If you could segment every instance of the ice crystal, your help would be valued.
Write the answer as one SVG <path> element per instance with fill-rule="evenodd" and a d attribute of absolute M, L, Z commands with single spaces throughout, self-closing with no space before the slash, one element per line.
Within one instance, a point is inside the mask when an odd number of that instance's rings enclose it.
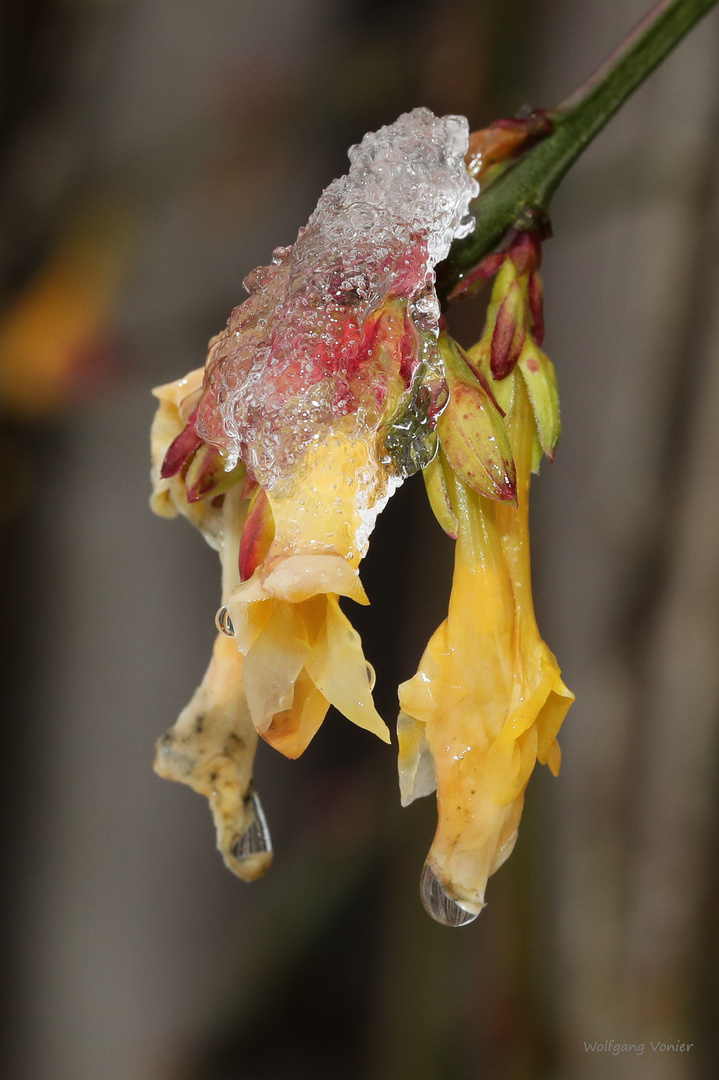
<path fill-rule="evenodd" d="M 199 435 L 227 452 L 231 462 L 242 456 L 258 481 L 268 490 L 286 488 L 311 443 L 318 444 L 339 422 L 350 437 L 364 437 L 377 431 L 386 415 L 390 392 L 386 358 L 376 344 L 376 315 L 390 299 L 405 298 L 408 315 L 417 332 L 412 349 L 403 347 L 401 373 L 405 388 L 410 386 L 419 358 L 416 342 L 437 337 L 439 310 L 434 290 L 434 266 L 447 255 L 452 239 L 465 235 L 474 227 L 467 208 L 479 189 L 467 172 L 464 159 L 468 144 L 468 122 L 460 116 L 437 117 L 420 107 L 364 138 L 349 150 L 350 171 L 326 188 L 293 247 L 275 249 L 271 264 L 253 271 L 244 282 L 251 296 L 231 314 L 227 329 L 212 344 L 196 425 Z"/>

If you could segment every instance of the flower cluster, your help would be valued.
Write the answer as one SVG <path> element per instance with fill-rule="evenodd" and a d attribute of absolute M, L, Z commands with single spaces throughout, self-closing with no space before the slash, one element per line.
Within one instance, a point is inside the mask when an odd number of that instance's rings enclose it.
<path fill-rule="evenodd" d="M 528 500 L 531 472 L 537 469 L 543 452 L 552 457 L 559 434 L 558 400 L 553 366 L 541 349 L 543 330 L 538 272 L 540 244 L 539 235 L 522 233 L 494 263 L 496 276 L 483 339 L 466 354 L 449 341 L 443 348 L 450 389 L 449 404 L 438 423 L 439 453 L 425 471 L 430 502 L 440 523 L 456 540 L 454 576 L 448 616 L 430 640 L 416 675 L 400 687 L 399 748 L 400 783 L 403 805 L 437 788 L 438 827 L 422 877 L 424 905 L 441 921 L 456 925 L 472 920 L 483 906 L 487 878 L 508 858 L 516 839 L 526 785 L 537 759 L 557 774 L 561 756 L 555 736 L 574 697 L 562 682 L 557 662 L 539 634 L 532 604 L 528 525 Z"/>
<path fill-rule="evenodd" d="M 467 212 L 482 172 L 481 139 L 469 145 L 466 121 L 418 109 L 352 147 L 350 172 L 328 188 L 293 248 L 278 249 L 271 264 L 254 272 L 246 282 L 250 295 L 211 344 L 206 367 L 155 391 L 161 403 L 153 425 L 153 508 L 163 516 L 185 515 L 220 552 L 223 569 L 217 640 L 208 672 L 189 705 L 158 745 L 156 768 L 162 775 L 188 783 L 209 797 L 226 865 L 248 881 L 264 873 L 272 856 L 269 834 L 251 778 L 257 734 L 291 759 L 303 753 L 331 707 L 389 743 L 389 733 L 372 700 L 373 673 L 339 597 L 367 604 L 358 571 L 377 515 L 404 478 L 422 469 L 434 515 L 457 543 L 449 616 L 432 637 L 414 678 L 400 687 L 399 747 L 402 802 L 437 789 L 439 824 L 422 879 L 422 896 L 433 917 L 454 925 L 470 920 L 483 905 L 486 879 L 508 855 L 516 836 L 524 790 L 536 759 L 558 770 L 557 732 L 572 698 L 537 630 L 532 606 L 527 527 L 528 481 L 543 452 L 551 456 L 560 430 L 554 369 L 543 352 L 539 232 L 515 232 L 459 289 L 470 292 L 488 276 L 496 276 L 484 336 L 466 353 L 444 330 L 434 289 L 434 266 L 472 225 Z M 529 125 L 489 129 L 487 161 L 494 170 L 539 134 Z"/>

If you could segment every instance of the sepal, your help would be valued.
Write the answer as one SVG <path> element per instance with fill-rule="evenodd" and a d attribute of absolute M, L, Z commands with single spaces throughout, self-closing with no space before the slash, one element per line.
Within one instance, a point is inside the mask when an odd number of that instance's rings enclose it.
<path fill-rule="evenodd" d="M 491 340 L 490 365 L 493 378 L 498 381 L 505 379 L 513 370 L 521 354 L 526 334 L 524 322 L 524 301 L 519 283 L 516 279 L 510 285 L 499 307 Z"/>
<path fill-rule="evenodd" d="M 558 389 L 556 375 L 553 363 L 540 349 L 528 344 L 518 362 L 518 368 L 522 375 L 532 407 L 538 438 L 544 452 L 552 461 L 561 430 Z"/>
<path fill-rule="evenodd" d="M 239 556 L 239 569 L 241 582 L 248 581 L 266 557 L 275 535 L 275 523 L 269 500 L 264 490 L 257 485 L 252 493 L 247 517 L 241 537 Z"/>
<path fill-rule="evenodd" d="M 165 455 L 160 472 L 160 477 L 165 480 L 178 474 L 202 444 L 203 440 L 197 433 L 192 418 L 170 445 Z"/>
<path fill-rule="evenodd" d="M 191 458 L 185 476 L 185 483 L 187 499 L 190 503 L 199 501 L 203 497 L 222 494 L 235 484 L 244 481 L 246 474 L 244 462 L 240 461 L 234 468 L 228 471 L 225 467 L 227 459 L 225 455 L 215 447 L 203 442 Z"/>
<path fill-rule="evenodd" d="M 488 387 L 474 375 L 462 356 L 456 343 L 446 335 L 440 335 L 439 347 L 444 364 L 450 398 L 438 422 L 437 430 L 441 447 L 451 467 L 469 487 L 488 498 L 516 503 L 516 473 L 510 445 L 501 412 Z"/>
<path fill-rule="evenodd" d="M 457 540 L 459 524 L 452 508 L 446 484 L 444 472 L 444 456 L 440 448 L 434 458 L 422 471 L 429 503 L 436 519 L 444 531 L 453 539 Z"/>

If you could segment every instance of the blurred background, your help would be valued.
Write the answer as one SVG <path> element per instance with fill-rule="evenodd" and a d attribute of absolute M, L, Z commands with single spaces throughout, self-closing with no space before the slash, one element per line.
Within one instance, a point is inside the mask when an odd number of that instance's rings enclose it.
<path fill-rule="evenodd" d="M 526 104 L 551 107 L 570 93 L 642 15 L 645 0 L 443 0 L 5 0 L 1 11 L 0 327 L 3 721 L 2 1073 L 12 1080 L 665 1080 L 702 1080 L 719 1074 L 717 717 L 719 700 L 719 17 L 708 17 L 600 136 L 565 181 L 552 206 L 555 238 L 545 249 L 547 347 L 560 376 L 565 431 L 554 466 L 545 463 L 533 489 L 535 587 L 539 624 L 577 698 L 562 732 L 564 763 L 558 781 L 539 768 L 531 782 L 516 854 L 489 883 L 487 910 L 466 929 L 434 925 L 420 905 L 417 879 L 435 827 L 432 798 L 400 810 L 392 753 L 334 714 L 298 763 L 259 746 L 257 780 L 277 850 L 268 878 L 248 887 L 223 869 L 205 800 L 152 774 L 153 744 L 188 700 L 208 661 L 219 592 L 218 559 L 186 523 L 156 519 L 148 511 L 150 388 L 202 364 L 207 343 L 242 297 L 242 277 L 295 237 L 328 181 L 346 171 L 346 147 L 416 104 L 467 116 L 475 129 Z M 396 715 L 396 684 L 413 674 L 426 641 L 446 613 L 452 553 L 414 477 L 381 516 L 362 575 L 373 607 L 356 612 L 384 718 Z M 482 302 L 469 302 L 454 316 L 456 333 L 467 346 L 481 333 Z M 608 1040 L 647 1044 L 644 1055 L 584 1049 Z M 694 1043 L 690 1052 L 652 1051 L 649 1041 Z"/>

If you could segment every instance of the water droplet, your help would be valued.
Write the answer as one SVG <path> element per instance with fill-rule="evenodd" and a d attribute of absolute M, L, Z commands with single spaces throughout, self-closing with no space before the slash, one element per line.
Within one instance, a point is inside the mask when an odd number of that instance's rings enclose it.
<path fill-rule="evenodd" d="M 376 682 L 376 673 L 374 668 L 369 662 L 365 661 L 368 680 L 371 692 L 373 690 Z"/>
<path fill-rule="evenodd" d="M 423 904 L 428 913 L 438 922 L 447 926 L 459 926 L 466 925 L 476 919 L 478 913 L 467 911 L 460 903 L 449 897 L 430 863 L 426 862 L 423 869 L 420 884 L 420 891 Z"/>
<path fill-rule="evenodd" d="M 272 852 L 272 842 L 263 809 L 258 795 L 254 792 L 249 796 L 252 812 L 252 818 L 245 832 L 235 840 L 232 849 L 232 853 L 235 859 L 242 861 L 256 855 Z"/>
<path fill-rule="evenodd" d="M 215 616 L 215 624 L 217 629 L 229 637 L 234 637 L 235 632 L 233 624 L 228 612 L 227 607 L 223 605 L 217 612 Z"/>

